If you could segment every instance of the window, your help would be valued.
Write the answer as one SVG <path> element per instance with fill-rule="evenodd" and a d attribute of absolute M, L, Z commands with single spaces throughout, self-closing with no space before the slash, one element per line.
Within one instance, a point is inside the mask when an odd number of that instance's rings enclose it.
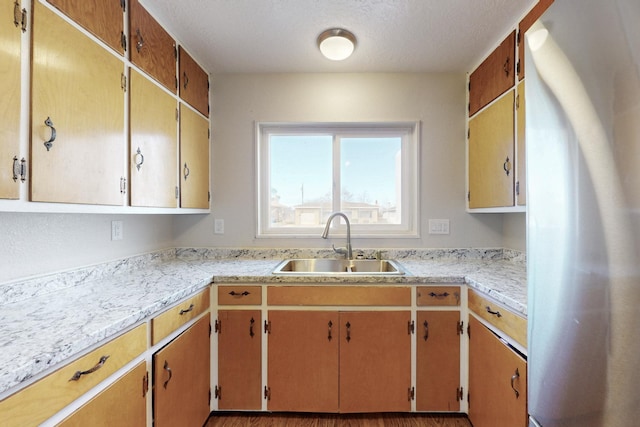
<path fill-rule="evenodd" d="M 379 236 L 417 237 L 419 123 L 408 123 L 302 124 L 263 123 L 257 124 L 258 237 L 282 236 L 319 236 L 331 212 L 341 211 L 349 217 L 352 234 L 358 237 Z M 335 219 L 333 225 L 338 228 L 343 221 Z"/>

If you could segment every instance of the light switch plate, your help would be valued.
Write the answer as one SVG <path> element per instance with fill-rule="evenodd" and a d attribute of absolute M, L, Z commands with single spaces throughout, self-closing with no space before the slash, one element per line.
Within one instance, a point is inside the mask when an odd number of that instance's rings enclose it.
<path fill-rule="evenodd" d="M 429 219 L 429 234 L 449 234 L 449 219 Z"/>
<path fill-rule="evenodd" d="M 217 234 L 224 234 L 224 219 L 215 219 L 214 222 L 214 233 Z"/>
<path fill-rule="evenodd" d="M 111 240 L 114 241 L 119 240 L 123 240 L 123 221 L 119 220 L 115 220 L 111 222 Z"/>

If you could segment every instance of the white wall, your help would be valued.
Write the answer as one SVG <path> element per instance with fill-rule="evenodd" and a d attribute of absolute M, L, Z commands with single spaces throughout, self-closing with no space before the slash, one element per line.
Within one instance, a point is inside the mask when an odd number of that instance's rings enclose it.
<path fill-rule="evenodd" d="M 417 247 L 502 247 L 503 217 L 499 214 L 469 214 L 465 212 L 465 75 L 458 74 L 237 74 L 219 75 L 211 77 L 212 144 L 212 214 L 205 216 L 185 216 L 174 218 L 176 246 L 256 247 L 330 247 L 332 239 L 255 239 L 255 121 L 311 122 L 316 121 L 385 121 L 418 120 L 422 121 L 421 220 L 422 237 L 418 239 L 353 239 L 354 248 Z M 426 231 L 428 218 L 450 218 L 451 235 L 446 236 L 427 235 Z M 225 235 L 214 235 L 214 218 L 225 219 Z"/>
<path fill-rule="evenodd" d="M 172 237 L 172 217 L 165 215 L 121 215 L 75 214 L 11 213 L 0 212 L 0 283 L 29 276 L 75 268 L 103 262 L 173 246 Z M 111 241 L 111 220 L 123 220 L 124 238 L 120 241 Z"/>
<path fill-rule="evenodd" d="M 526 252 L 526 213 L 510 213 L 504 214 L 503 223 L 503 247 L 523 252 Z"/>

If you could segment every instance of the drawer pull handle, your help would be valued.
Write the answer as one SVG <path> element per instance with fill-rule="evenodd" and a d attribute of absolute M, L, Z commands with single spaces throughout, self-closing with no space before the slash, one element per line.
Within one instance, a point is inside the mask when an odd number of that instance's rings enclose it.
<path fill-rule="evenodd" d="M 96 371 L 102 367 L 110 356 L 109 355 L 106 355 L 102 356 L 97 364 L 91 368 L 85 371 L 78 371 L 68 380 L 71 381 L 78 381 L 81 377 L 81 376 L 90 374 Z"/>
<path fill-rule="evenodd" d="M 486 310 L 489 314 L 496 315 L 498 317 L 502 317 L 501 313 L 498 311 L 492 311 L 490 306 L 486 306 Z"/>
<path fill-rule="evenodd" d="M 194 304 L 190 304 L 190 306 L 186 309 L 181 309 L 179 313 L 181 315 L 191 312 L 194 308 Z"/>
<path fill-rule="evenodd" d="M 450 294 L 446 292 L 438 294 L 432 292 L 428 294 L 428 295 L 433 298 L 437 298 L 440 299 L 445 298 L 450 295 Z"/>
<path fill-rule="evenodd" d="M 425 320 L 423 324 L 424 328 L 424 336 L 423 334 L 424 341 L 427 341 L 429 336 L 429 326 L 427 321 Z"/>
<path fill-rule="evenodd" d="M 169 375 L 168 379 L 163 383 L 163 387 L 166 389 L 168 384 L 170 381 L 172 377 L 172 371 L 166 359 L 163 368 L 163 369 L 167 371 Z"/>
<path fill-rule="evenodd" d="M 519 398 L 519 391 L 515 388 L 514 383 L 516 379 L 519 379 L 520 375 L 517 367 L 514 374 L 511 378 L 511 387 L 513 390 L 515 394 L 516 398 Z"/>
<path fill-rule="evenodd" d="M 242 293 L 238 293 L 234 291 L 229 292 L 229 295 L 241 297 L 246 296 L 247 296 L 251 293 L 247 291 L 243 291 Z"/>

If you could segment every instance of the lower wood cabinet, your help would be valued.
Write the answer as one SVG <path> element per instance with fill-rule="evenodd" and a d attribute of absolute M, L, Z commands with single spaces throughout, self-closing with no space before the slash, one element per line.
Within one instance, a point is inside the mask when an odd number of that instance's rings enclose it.
<path fill-rule="evenodd" d="M 262 375 L 261 314 L 260 310 L 219 310 L 215 329 L 218 336 L 218 381 L 215 394 L 218 401 L 218 410 L 260 410 L 262 403 Z"/>
<path fill-rule="evenodd" d="M 520 355 L 474 317 L 469 317 L 469 417 L 474 427 L 491 427 L 500 426 L 523 427 L 528 426 L 527 405 L 527 363 Z"/>
<path fill-rule="evenodd" d="M 153 411 L 155 427 L 173 426 L 190 427 L 201 427 L 207 419 L 210 412 L 210 315 L 207 313 L 184 332 L 160 350 L 153 355 Z"/>
<path fill-rule="evenodd" d="M 267 406 L 272 411 L 339 412 L 401 412 L 411 410 L 411 352 L 410 311 L 361 311 L 357 312 L 272 310 L 269 314 L 268 325 L 268 383 L 266 393 L 269 400 Z"/>
<path fill-rule="evenodd" d="M 419 311 L 417 315 L 416 336 L 417 341 L 416 392 L 416 410 L 421 411 L 437 411 L 456 412 L 460 411 L 461 390 L 460 373 L 460 359 L 461 327 L 459 311 Z"/>
<path fill-rule="evenodd" d="M 147 425 L 146 399 L 148 376 L 146 362 L 141 362 L 115 382 L 57 425 L 63 427 L 84 427 L 88 426 L 97 427 L 126 426 L 131 427 L 143 427 Z"/>

